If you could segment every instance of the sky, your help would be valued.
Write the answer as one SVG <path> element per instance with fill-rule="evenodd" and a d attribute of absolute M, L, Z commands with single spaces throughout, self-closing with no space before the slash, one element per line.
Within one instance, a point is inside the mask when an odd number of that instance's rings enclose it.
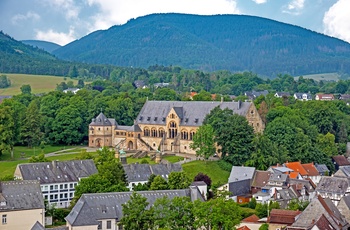
<path fill-rule="evenodd" d="M 128 20 L 153 13 L 183 13 L 204 15 L 227 14 L 238 14 L 259 16 L 299 26 L 350 42 L 350 0 L 0 0 L 0 30 L 18 40 L 42 40 L 64 45 L 82 37 L 96 30 L 107 29 L 114 25 L 125 24 Z"/>

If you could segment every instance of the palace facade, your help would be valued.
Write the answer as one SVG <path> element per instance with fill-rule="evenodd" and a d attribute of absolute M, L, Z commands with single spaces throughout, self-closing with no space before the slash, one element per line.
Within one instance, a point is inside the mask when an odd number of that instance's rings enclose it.
<path fill-rule="evenodd" d="M 115 147 L 125 150 L 135 150 L 150 151 L 154 150 L 169 151 L 176 153 L 186 153 L 195 154 L 195 151 L 189 147 L 190 144 L 196 131 L 202 124 L 205 117 L 210 111 L 216 107 L 231 109 L 234 113 L 245 117 L 251 126 L 253 126 L 255 132 L 262 132 L 265 126 L 253 102 L 240 102 L 192 101 L 147 101 L 144 105 L 132 126 L 125 126 L 119 125 L 115 119 L 108 118 L 102 113 L 92 120 L 89 126 L 89 147 L 99 147 L 106 146 Z"/>

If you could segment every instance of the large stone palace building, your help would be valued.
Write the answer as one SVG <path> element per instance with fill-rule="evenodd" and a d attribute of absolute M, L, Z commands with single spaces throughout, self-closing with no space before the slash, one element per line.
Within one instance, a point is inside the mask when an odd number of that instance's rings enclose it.
<path fill-rule="evenodd" d="M 196 153 L 189 146 L 197 129 L 201 126 L 206 115 L 213 109 L 218 106 L 222 109 L 228 108 L 234 111 L 232 112 L 245 117 L 251 126 L 253 126 L 255 132 L 262 132 L 265 126 L 253 102 L 237 102 L 195 101 L 147 101 L 144 105 L 132 126 L 125 126 L 119 125 L 115 119 L 107 118 L 102 112 L 89 124 L 89 147 L 97 147 L 108 146 L 126 150 L 140 150 L 149 151 L 153 150 L 168 151 L 176 153 Z"/>

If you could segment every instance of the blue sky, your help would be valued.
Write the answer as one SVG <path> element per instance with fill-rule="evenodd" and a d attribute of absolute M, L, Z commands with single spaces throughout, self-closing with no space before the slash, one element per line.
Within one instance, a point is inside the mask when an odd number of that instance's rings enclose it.
<path fill-rule="evenodd" d="M 49 41 L 63 45 L 80 38 L 96 30 L 107 29 L 113 25 L 126 23 L 129 19 L 153 13 L 186 13 L 207 15 L 218 14 L 240 14 L 260 16 L 299 26 L 329 35 L 350 42 L 350 0 L 0 0 L 0 29 L 11 36 L 18 40 L 33 39 Z"/>

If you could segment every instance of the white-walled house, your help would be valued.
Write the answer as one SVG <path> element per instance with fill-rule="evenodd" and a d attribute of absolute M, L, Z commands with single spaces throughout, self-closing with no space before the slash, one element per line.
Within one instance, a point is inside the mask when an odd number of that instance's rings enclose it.
<path fill-rule="evenodd" d="M 43 225 L 45 217 L 45 209 L 44 202 L 41 191 L 39 182 L 37 181 L 27 180 L 29 181 L 16 181 L 0 182 L 0 230 L 11 230 L 30 229 L 37 222 Z"/>
<path fill-rule="evenodd" d="M 59 208 L 65 208 L 69 206 L 71 201 L 74 196 L 75 188 L 81 179 L 97 173 L 97 170 L 93 160 L 73 160 L 69 161 L 58 161 L 48 162 L 18 164 L 14 175 L 17 180 L 39 180 L 44 200 L 47 200 L 49 205 L 55 204 Z"/>

